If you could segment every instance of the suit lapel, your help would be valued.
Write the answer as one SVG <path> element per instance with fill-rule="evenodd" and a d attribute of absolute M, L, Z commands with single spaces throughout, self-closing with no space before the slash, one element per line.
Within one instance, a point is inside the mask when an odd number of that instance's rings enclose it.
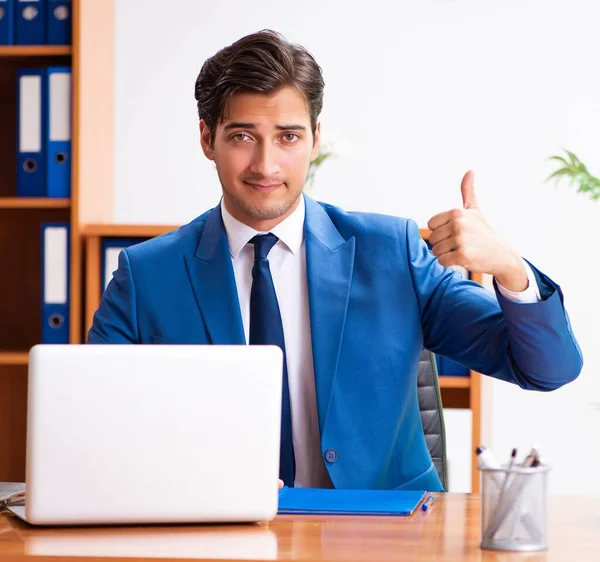
<path fill-rule="evenodd" d="M 185 256 L 186 269 L 192 286 L 196 301 L 208 331 L 212 344 L 246 344 L 233 268 L 225 230 L 222 221 L 220 206 L 216 206 L 208 217 L 197 248 L 195 256 Z"/>
<path fill-rule="evenodd" d="M 354 236 L 346 241 L 339 233 L 322 207 L 310 198 L 305 197 L 306 205 L 305 234 L 308 290 L 312 346 L 320 430 L 323 435 L 337 368 L 346 317 L 354 262 L 355 242 Z"/>

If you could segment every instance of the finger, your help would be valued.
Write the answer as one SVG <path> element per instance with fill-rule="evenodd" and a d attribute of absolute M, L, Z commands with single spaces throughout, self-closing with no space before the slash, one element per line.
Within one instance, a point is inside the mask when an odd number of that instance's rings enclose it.
<path fill-rule="evenodd" d="M 439 258 L 441 256 L 449 252 L 456 250 L 458 245 L 455 237 L 451 237 L 433 246 L 432 251 L 435 256 Z"/>
<path fill-rule="evenodd" d="M 280 479 L 278 479 L 278 488 L 281 489 L 283 488 L 284 484 L 284 482 Z"/>
<path fill-rule="evenodd" d="M 474 208 L 478 207 L 477 201 L 475 196 L 474 179 L 474 174 L 473 170 L 469 170 L 464 176 L 461 183 L 461 191 L 463 203 L 463 208 L 467 209 Z"/>
<path fill-rule="evenodd" d="M 450 221 L 455 218 L 458 218 L 459 214 L 457 208 L 452 210 L 443 212 L 436 215 L 431 218 L 428 223 L 428 228 L 433 231 L 448 223 Z"/>
<path fill-rule="evenodd" d="M 455 233 L 455 229 L 453 223 L 447 223 L 432 232 L 429 237 L 429 243 L 433 246 L 446 239 L 450 237 Z"/>
<path fill-rule="evenodd" d="M 464 265 L 461 261 L 461 256 L 459 252 L 455 250 L 451 251 L 443 254 L 438 257 L 438 262 L 444 267 L 460 266 L 463 267 Z"/>

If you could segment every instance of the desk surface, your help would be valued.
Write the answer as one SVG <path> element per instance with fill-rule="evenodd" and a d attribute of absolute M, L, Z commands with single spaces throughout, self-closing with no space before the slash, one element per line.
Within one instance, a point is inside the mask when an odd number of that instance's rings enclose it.
<path fill-rule="evenodd" d="M 480 499 L 477 495 L 440 494 L 429 513 L 420 511 L 409 517 L 390 518 L 350 517 L 280 516 L 268 524 L 217 526 L 189 526 L 69 529 L 39 529 L 31 527 L 6 512 L 0 513 L 0 562 L 9 560 L 48 561 L 48 557 L 72 557 L 69 561 L 97 559 L 108 555 L 123 560 L 144 559 L 195 559 L 328 561 L 351 562 L 355 560 L 384 561 L 494 561 L 499 562 L 524 561 L 568 561 L 579 562 L 600 560 L 600 498 L 551 497 L 549 504 L 549 551 L 524 554 L 480 550 Z"/>

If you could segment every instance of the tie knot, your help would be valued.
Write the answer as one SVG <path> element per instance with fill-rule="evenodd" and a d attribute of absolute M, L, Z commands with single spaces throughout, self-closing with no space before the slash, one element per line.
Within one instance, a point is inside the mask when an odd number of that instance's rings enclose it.
<path fill-rule="evenodd" d="M 250 243 L 254 244 L 255 250 L 255 259 L 266 259 L 269 253 L 272 248 L 276 243 L 278 241 L 278 237 L 271 233 L 263 235 L 257 235 L 253 237 L 250 241 Z"/>

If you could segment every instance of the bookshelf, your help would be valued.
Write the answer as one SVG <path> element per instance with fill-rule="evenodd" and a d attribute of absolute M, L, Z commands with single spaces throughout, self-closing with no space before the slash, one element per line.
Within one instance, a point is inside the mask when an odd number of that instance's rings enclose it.
<path fill-rule="evenodd" d="M 179 226 L 161 225 L 137 225 L 115 224 L 91 224 L 81 226 L 81 235 L 89 239 L 91 237 L 112 237 L 133 238 L 137 237 L 146 238 L 150 238 L 161 235 L 179 228 Z"/>
<path fill-rule="evenodd" d="M 0 180 L 0 262 L 2 269 L 0 280 L 0 316 L 3 321 L 0 327 L 0 454 L 0 481 L 23 481 L 25 477 L 25 453 L 28 353 L 30 348 L 41 341 L 42 315 L 42 269 L 41 265 L 42 239 L 41 225 L 46 222 L 69 223 L 71 228 L 71 256 L 69 265 L 71 274 L 70 317 L 71 328 L 70 341 L 77 344 L 80 340 L 81 322 L 80 290 L 78 286 L 81 266 L 78 225 L 77 194 L 78 97 L 79 44 L 78 21 L 80 0 L 72 0 L 73 46 L 0 46 L 0 169 L 2 173 Z M 17 197 L 17 73 L 19 69 L 50 66 L 72 66 L 72 147 L 71 152 L 72 182 L 70 199 Z"/>
<path fill-rule="evenodd" d="M 74 49 L 70 46 L 60 46 L 48 45 L 32 46 L 16 45 L 4 46 L 0 46 L 0 59 L 25 59 L 33 57 L 71 57 Z"/>
<path fill-rule="evenodd" d="M 28 366 L 28 352 L 18 352 L 2 351 L 0 354 L 0 366 Z"/>
<path fill-rule="evenodd" d="M 0 209 L 68 209 L 71 205 L 71 199 L 55 198 L 28 198 L 6 197 L 0 197 Z"/>

